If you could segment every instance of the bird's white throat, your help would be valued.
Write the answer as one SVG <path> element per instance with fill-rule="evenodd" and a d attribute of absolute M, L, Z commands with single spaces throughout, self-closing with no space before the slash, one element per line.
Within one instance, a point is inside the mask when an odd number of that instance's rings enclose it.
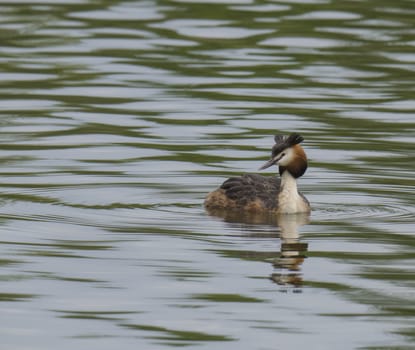
<path fill-rule="evenodd" d="M 284 171 L 281 177 L 281 189 L 279 193 L 278 198 L 279 205 L 278 212 L 287 214 L 291 213 L 308 212 L 309 208 L 307 204 L 302 197 L 298 192 L 296 179 L 288 171 Z"/>

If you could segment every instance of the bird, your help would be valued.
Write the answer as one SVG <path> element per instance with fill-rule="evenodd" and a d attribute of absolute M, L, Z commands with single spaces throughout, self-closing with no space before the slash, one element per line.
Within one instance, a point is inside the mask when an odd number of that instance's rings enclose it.
<path fill-rule="evenodd" d="M 301 177 L 306 171 L 308 166 L 307 157 L 304 150 L 299 144 L 305 140 L 299 133 L 293 133 L 288 136 L 278 135 L 274 136 L 275 144 L 272 148 L 271 157 L 259 170 L 264 170 L 274 165 L 278 166 L 279 176 L 264 176 L 253 173 L 248 173 L 238 177 L 232 177 L 228 179 L 217 189 L 207 195 L 204 202 L 205 208 L 209 211 L 230 211 L 248 214 L 257 213 L 285 214 L 308 213 L 311 211 L 310 203 L 302 193 L 297 190 L 297 179 Z"/>

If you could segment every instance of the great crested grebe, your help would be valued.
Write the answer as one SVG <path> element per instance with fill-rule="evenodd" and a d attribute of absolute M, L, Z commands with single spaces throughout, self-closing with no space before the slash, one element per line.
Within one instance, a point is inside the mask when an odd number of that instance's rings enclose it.
<path fill-rule="evenodd" d="M 279 166 L 280 179 L 276 177 L 267 177 L 256 174 L 245 174 L 240 177 L 233 177 L 228 179 L 216 190 L 208 194 L 205 200 L 205 207 L 209 210 L 232 210 L 257 213 L 269 212 L 280 214 L 307 213 L 311 211 L 310 205 L 308 201 L 302 193 L 298 192 L 296 179 L 302 176 L 305 172 L 307 168 L 307 158 L 303 148 L 299 145 L 304 139 L 299 134 L 293 133 L 287 137 L 280 135 L 274 136 L 275 144 L 272 149 L 271 159 L 262 166 L 259 170 L 263 170 L 275 164 Z"/>

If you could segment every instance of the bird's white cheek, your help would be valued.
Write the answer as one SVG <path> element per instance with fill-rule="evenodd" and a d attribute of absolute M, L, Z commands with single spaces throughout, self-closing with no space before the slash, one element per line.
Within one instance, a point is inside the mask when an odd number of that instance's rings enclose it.
<path fill-rule="evenodd" d="M 292 150 L 288 149 L 285 153 L 283 157 L 278 161 L 278 165 L 283 166 L 287 166 L 293 160 L 294 156 Z"/>
<path fill-rule="evenodd" d="M 286 166 L 288 163 L 285 156 L 279 160 L 278 163 L 279 166 Z"/>

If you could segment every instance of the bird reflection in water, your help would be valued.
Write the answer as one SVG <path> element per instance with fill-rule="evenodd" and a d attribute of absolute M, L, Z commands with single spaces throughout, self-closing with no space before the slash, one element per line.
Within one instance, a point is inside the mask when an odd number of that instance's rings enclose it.
<path fill-rule="evenodd" d="M 272 281 L 273 281 L 279 285 L 292 285 L 298 287 L 302 285 L 302 281 L 301 267 L 306 257 L 306 253 L 308 249 L 308 243 L 302 242 L 300 240 L 298 230 L 299 226 L 306 225 L 309 221 L 309 214 L 294 214 L 280 216 L 277 223 L 280 229 L 281 246 L 279 257 L 274 259 L 273 264 L 277 271 L 274 272 L 271 276 Z"/>
<path fill-rule="evenodd" d="M 296 287 L 295 292 L 302 291 L 297 288 L 302 286 L 303 280 L 301 271 L 301 267 L 306 257 L 306 253 L 308 249 L 308 243 L 301 242 L 298 230 L 299 227 L 309 223 L 310 213 L 303 213 L 283 215 L 275 215 L 267 213 L 252 213 L 222 210 L 207 210 L 210 215 L 223 218 L 226 222 L 230 223 L 247 224 L 243 229 L 250 232 L 251 235 L 255 237 L 264 236 L 268 237 L 273 236 L 279 237 L 281 242 L 280 251 L 277 256 L 274 255 L 271 259 L 275 270 L 270 277 L 273 282 L 281 286 L 291 286 Z M 252 225 L 265 224 L 272 228 L 271 232 L 267 230 L 261 232 L 258 227 L 254 228 Z"/>

